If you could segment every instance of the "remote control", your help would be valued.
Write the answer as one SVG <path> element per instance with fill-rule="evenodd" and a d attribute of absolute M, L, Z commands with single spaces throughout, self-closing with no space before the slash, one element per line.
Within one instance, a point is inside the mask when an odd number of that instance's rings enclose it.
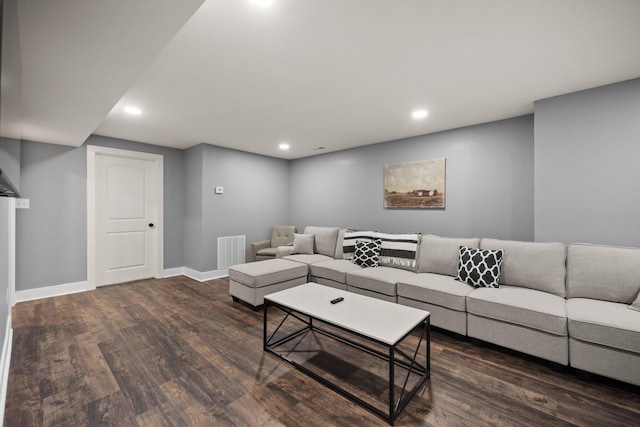
<path fill-rule="evenodd" d="M 331 304 L 335 304 L 340 302 L 344 300 L 344 298 L 343 297 L 340 297 L 336 298 L 332 300 L 331 299 Z"/>

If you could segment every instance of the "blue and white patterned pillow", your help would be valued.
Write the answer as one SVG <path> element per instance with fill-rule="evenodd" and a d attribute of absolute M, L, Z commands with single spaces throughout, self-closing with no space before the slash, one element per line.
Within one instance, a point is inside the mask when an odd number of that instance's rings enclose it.
<path fill-rule="evenodd" d="M 356 242 L 353 263 L 365 267 L 377 267 L 379 263 L 381 241 L 378 239 L 373 241 L 368 241 L 360 240 Z"/>
<path fill-rule="evenodd" d="M 456 280 L 466 283 L 475 287 L 484 287 L 499 288 L 499 282 L 501 267 L 504 251 L 502 250 L 484 250 L 460 246 L 459 251 L 459 259 L 458 270 Z"/>

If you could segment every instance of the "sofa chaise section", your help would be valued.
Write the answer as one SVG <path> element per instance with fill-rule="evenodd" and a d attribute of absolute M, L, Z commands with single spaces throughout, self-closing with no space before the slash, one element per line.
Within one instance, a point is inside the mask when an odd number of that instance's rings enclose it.
<path fill-rule="evenodd" d="M 570 364 L 577 369 L 605 376 L 640 386 L 640 312 L 628 307 L 640 294 L 640 250 L 633 248 L 625 248 L 579 244 L 573 244 L 568 246 L 567 273 L 567 309 L 569 333 Z"/>
<path fill-rule="evenodd" d="M 509 348 L 563 365 L 569 365 L 568 333 L 565 296 L 566 258 L 566 247 L 561 243 L 520 242 L 491 239 L 482 239 L 480 245 L 481 249 L 504 250 L 500 278 L 500 288 L 477 288 L 467 295 L 467 322 L 468 336 Z"/>
<path fill-rule="evenodd" d="M 264 296 L 268 294 L 300 285 L 307 282 L 308 273 L 308 269 L 307 265 L 293 261 L 280 259 L 274 259 L 237 265 L 229 267 L 229 294 L 236 300 L 241 300 L 255 307 L 261 306 L 264 302 Z"/>

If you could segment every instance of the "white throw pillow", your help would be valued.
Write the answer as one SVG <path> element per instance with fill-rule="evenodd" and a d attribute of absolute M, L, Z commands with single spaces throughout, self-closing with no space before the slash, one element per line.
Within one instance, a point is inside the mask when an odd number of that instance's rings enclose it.
<path fill-rule="evenodd" d="M 314 254 L 314 250 L 315 234 L 301 234 L 295 233 L 294 236 L 292 254 Z"/>
<path fill-rule="evenodd" d="M 640 294 L 639 294 L 636 299 L 628 308 L 632 309 L 633 310 L 640 311 Z"/>

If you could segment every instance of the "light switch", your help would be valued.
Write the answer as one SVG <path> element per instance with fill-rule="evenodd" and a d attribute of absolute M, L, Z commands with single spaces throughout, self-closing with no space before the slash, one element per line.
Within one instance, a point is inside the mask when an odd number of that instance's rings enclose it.
<path fill-rule="evenodd" d="M 20 198 L 16 199 L 16 205 L 15 203 L 16 209 L 29 209 L 30 205 L 30 199 L 25 199 Z"/>
<path fill-rule="evenodd" d="M 222 187 L 215 187 L 215 194 L 223 194 L 224 192 L 224 188 Z"/>

